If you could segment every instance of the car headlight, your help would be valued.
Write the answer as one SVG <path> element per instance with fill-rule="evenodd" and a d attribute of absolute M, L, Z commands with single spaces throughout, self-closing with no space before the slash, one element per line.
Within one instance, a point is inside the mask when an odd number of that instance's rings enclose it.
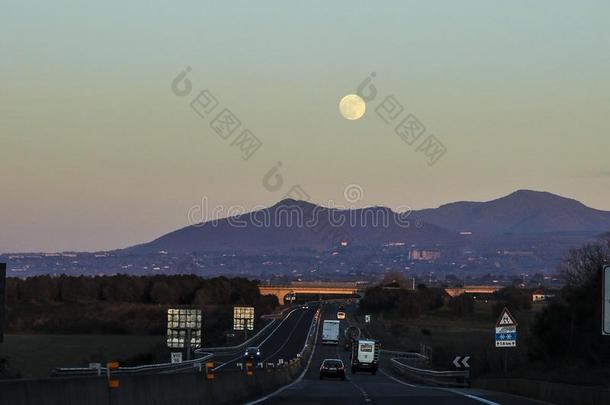
<path fill-rule="evenodd" d="M 246 357 L 248 354 L 247 350 L 245 353 Z"/>
<path fill-rule="evenodd" d="M 260 355 L 260 351 L 257 351 L 257 355 Z"/>

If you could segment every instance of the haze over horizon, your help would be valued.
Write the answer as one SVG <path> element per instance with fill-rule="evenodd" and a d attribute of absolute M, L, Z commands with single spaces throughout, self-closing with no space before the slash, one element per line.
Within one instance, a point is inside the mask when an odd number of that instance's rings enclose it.
<path fill-rule="evenodd" d="M 489 201 L 522 189 L 541 190 L 572 198 L 596 209 L 610 210 L 610 103 L 609 2 L 591 2 L 575 8 L 571 2 L 504 4 L 475 1 L 463 5 L 446 1 L 442 6 L 409 2 L 368 3 L 320 2 L 280 7 L 281 2 L 255 3 L 243 1 L 206 5 L 193 1 L 181 7 L 159 2 L 79 4 L 39 2 L 37 6 L 15 2 L 5 6 L 0 17 L 3 89 L 0 98 L 0 172 L 0 252 L 109 250 L 141 243 L 188 224 L 188 210 L 206 197 L 211 206 L 269 206 L 281 200 L 293 185 L 300 184 L 316 204 L 332 200 L 345 205 L 344 187 L 356 183 L 365 191 L 356 206 L 431 208 L 454 201 Z M 229 108 L 264 144 L 249 160 L 210 128 L 210 119 L 201 119 L 188 104 L 202 89 L 209 89 L 223 108 Z M 392 95 L 447 147 L 447 153 L 431 167 L 423 154 L 404 143 L 374 110 L 387 95 Z M 361 120 L 347 121 L 339 114 L 338 102 L 373 72 L 378 95 Z M 189 65 L 193 92 L 185 98 L 174 94 L 170 83 Z M 265 188 L 261 179 L 280 161 L 283 187 L 274 191 Z"/>

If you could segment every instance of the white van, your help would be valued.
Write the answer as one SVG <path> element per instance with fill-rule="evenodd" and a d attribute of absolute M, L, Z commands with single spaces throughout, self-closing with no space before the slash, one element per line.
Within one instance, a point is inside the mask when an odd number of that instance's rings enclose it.
<path fill-rule="evenodd" d="M 351 367 L 352 374 L 354 374 L 358 371 L 368 371 L 375 375 L 378 368 L 380 349 L 380 343 L 376 340 L 357 339 L 352 346 Z"/>

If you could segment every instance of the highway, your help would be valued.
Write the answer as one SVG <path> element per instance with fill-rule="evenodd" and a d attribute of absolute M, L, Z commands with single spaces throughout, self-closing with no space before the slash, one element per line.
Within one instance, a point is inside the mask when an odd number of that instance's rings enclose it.
<path fill-rule="evenodd" d="M 305 341 L 314 316 L 318 307 L 311 306 L 306 309 L 298 308 L 294 309 L 275 325 L 251 342 L 248 346 L 259 346 L 261 353 L 261 357 L 260 362 L 278 364 L 278 361 L 292 359 L 302 350 Z M 244 349 L 238 349 L 240 350 L 228 353 L 217 354 L 214 361 L 217 362 L 216 371 L 227 369 L 236 369 L 238 363 L 244 363 Z"/>
<path fill-rule="evenodd" d="M 311 363 L 300 379 L 276 392 L 251 403 L 272 404 L 367 404 L 445 404 L 458 405 L 467 404 L 476 405 L 485 404 L 489 405 L 502 404 L 526 405 L 543 404 L 543 402 L 501 393 L 471 389 L 449 389 L 424 386 L 402 381 L 381 370 L 374 376 L 362 372 L 355 375 L 348 373 L 346 382 L 339 379 L 319 380 L 319 367 L 324 358 L 341 358 L 345 364 L 349 364 L 349 353 L 336 345 L 322 345 L 318 342 Z M 286 327 L 277 338 L 266 340 L 267 349 L 275 350 L 282 346 L 290 328 Z M 336 319 L 337 306 L 327 304 L 322 311 L 322 319 Z M 297 342 L 289 337 L 289 345 L 291 349 Z M 342 321 L 342 328 L 347 326 L 346 321 Z M 295 346 L 292 350 L 298 350 Z"/>

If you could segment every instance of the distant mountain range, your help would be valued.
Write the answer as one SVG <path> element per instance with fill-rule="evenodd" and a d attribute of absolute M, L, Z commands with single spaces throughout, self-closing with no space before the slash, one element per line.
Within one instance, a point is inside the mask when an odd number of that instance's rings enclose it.
<path fill-rule="evenodd" d="M 138 254 L 153 253 L 163 250 L 178 253 L 232 250 L 241 251 L 282 251 L 298 249 L 324 250 L 338 245 L 342 240 L 357 245 L 381 245 L 393 242 L 403 242 L 409 244 L 441 244 L 459 241 L 462 233 L 472 233 L 473 237 L 487 237 L 507 234 L 520 235 L 578 232 L 586 234 L 592 234 L 610 231 L 610 212 L 590 208 L 577 201 L 546 192 L 520 190 L 501 198 L 486 202 L 455 202 L 431 209 L 415 211 L 406 216 L 384 207 L 374 207 L 350 210 L 329 209 L 306 202 L 287 199 L 265 209 L 238 216 L 186 227 L 164 235 L 154 241 L 122 250 L 125 254 Z"/>
<path fill-rule="evenodd" d="M 414 217 L 452 231 L 469 231 L 486 234 L 501 234 L 505 233 L 524 234 L 556 232 L 601 232 L 610 230 L 610 211 L 602 211 L 588 207 L 576 200 L 563 197 L 551 193 L 526 190 L 520 190 L 501 198 L 486 202 L 457 202 L 448 204 L 432 209 L 425 209 L 414 213 Z"/>

